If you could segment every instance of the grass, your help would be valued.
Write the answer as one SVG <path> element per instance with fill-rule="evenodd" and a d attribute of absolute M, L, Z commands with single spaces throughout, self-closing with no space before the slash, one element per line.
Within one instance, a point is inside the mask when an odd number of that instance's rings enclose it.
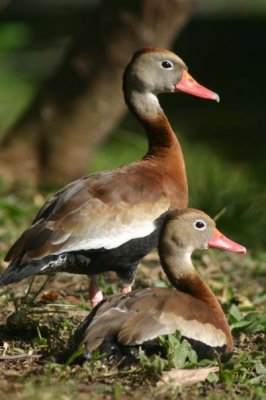
<path fill-rule="evenodd" d="M 183 342 L 181 346 L 176 336 L 161 339 L 167 350 L 167 358 L 141 356 L 140 363 L 128 370 L 118 370 L 115 365 L 109 365 L 96 353 L 91 361 L 81 366 L 58 363 L 58 357 L 64 352 L 77 325 L 88 312 L 86 284 L 84 278 L 62 274 L 32 301 L 30 300 L 46 278 L 38 277 L 33 285 L 30 295 L 26 298 L 29 280 L 2 290 L 0 298 L 0 311 L 3 323 L 0 328 L 2 340 L 2 354 L 9 355 L 33 354 L 42 356 L 41 358 L 9 360 L 1 360 L 0 399 L 8 399 L 66 399 L 75 397 L 82 399 L 89 395 L 96 399 L 138 398 L 145 395 L 148 399 L 159 398 L 175 399 L 177 395 L 182 399 L 190 398 L 225 399 L 230 395 L 232 399 L 264 399 L 266 373 L 265 338 L 266 331 L 264 278 L 261 262 L 250 256 L 243 262 L 243 256 L 228 254 L 216 251 L 195 254 L 195 263 L 199 271 L 206 279 L 222 303 L 234 335 L 235 353 L 227 359 L 210 363 L 219 367 L 219 372 L 211 374 L 206 382 L 185 388 L 167 386 L 162 388 L 156 386 L 162 371 L 166 371 L 175 366 L 186 368 L 196 368 L 207 363 L 197 363 L 194 352 Z M 146 285 L 144 278 L 148 272 L 155 286 L 161 286 L 167 284 L 160 268 L 155 254 L 145 260 L 138 273 L 137 286 Z M 104 292 L 118 291 L 117 280 L 110 274 L 100 281 Z M 17 313 L 10 316 L 17 307 Z M 5 317 L 9 316 L 5 324 Z"/>
<path fill-rule="evenodd" d="M 196 399 L 200 398 L 215 399 L 265 399 L 266 364 L 265 347 L 266 321 L 265 314 L 266 308 L 265 271 L 266 253 L 258 248 L 255 252 L 252 239 L 249 247 L 249 241 L 254 233 L 253 223 L 247 216 L 245 230 L 242 220 L 246 215 L 245 204 L 252 208 L 246 213 L 251 216 L 253 202 L 249 202 L 252 196 L 258 199 L 262 193 L 251 191 L 250 182 L 240 170 L 236 178 L 232 172 L 232 167 L 207 154 L 206 149 L 199 152 L 199 147 L 188 150 L 184 143 L 189 175 L 197 178 L 191 186 L 191 201 L 193 205 L 204 204 L 204 208 L 213 215 L 226 206 L 227 211 L 218 222 L 219 228 L 224 224 L 223 230 L 235 240 L 243 239 L 250 249 L 246 256 L 228 254 L 212 250 L 195 254 L 195 265 L 219 298 L 227 315 L 234 336 L 235 350 L 231 357 L 210 363 L 219 367 L 218 372 L 211 373 L 206 381 L 189 387 L 157 386 L 162 372 L 177 366 L 190 369 L 203 366 L 196 361 L 194 352 L 185 344 L 180 344 L 175 336 L 162 339 L 167 352 L 167 358 L 141 356 L 139 364 L 127 370 L 121 370 L 114 364 L 109 365 L 96 353 L 91 361 L 81 366 L 59 362 L 78 324 L 88 312 L 87 293 L 87 280 L 83 277 L 61 274 L 40 292 L 45 277 L 38 277 L 32 284 L 30 279 L 0 290 L 0 311 L 1 319 L 0 334 L 1 354 L 5 356 L 0 362 L 0 398 L 28 400 L 71 399 L 75 397 L 81 400 L 90 397 L 94 399 L 138 399 L 144 396 L 148 399 Z M 42 195 L 29 189 L 13 191 L 2 182 L 1 187 L 2 194 L 0 202 L 0 251 L 2 260 L 10 244 L 29 223 L 44 200 Z M 100 151 L 94 166 L 95 170 L 127 162 L 124 147 L 131 147 L 133 160 L 144 152 L 145 140 L 119 134 Z M 149 285 L 164 286 L 168 285 L 155 253 L 145 259 L 138 272 L 136 287 Z M 112 274 L 100 278 L 105 295 L 118 290 L 116 277 Z M 197 164 L 193 161 L 196 154 L 201 154 L 197 158 Z"/>

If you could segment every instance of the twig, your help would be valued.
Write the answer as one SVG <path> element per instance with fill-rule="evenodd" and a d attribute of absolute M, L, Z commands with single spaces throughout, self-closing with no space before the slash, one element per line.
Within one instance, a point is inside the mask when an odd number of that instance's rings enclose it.
<path fill-rule="evenodd" d="M 24 301 L 25 303 L 31 291 L 34 281 L 36 276 L 33 276 L 30 282 L 26 293 L 24 299 Z"/>
<path fill-rule="evenodd" d="M 57 275 L 56 274 L 54 275 L 48 275 L 47 279 L 44 282 L 33 296 L 30 300 L 29 303 L 30 304 L 32 304 L 37 297 L 45 288 L 48 284 L 49 283 L 56 279 Z"/>
<path fill-rule="evenodd" d="M 227 212 L 227 208 L 225 206 L 221 211 L 214 216 L 213 219 L 215 222 L 223 215 Z"/>
<path fill-rule="evenodd" d="M 43 355 L 32 355 L 24 353 L 23 354 L 11 355 L 3 355 L 5 356 L 1 355 L 0 358 L 0 360 L 16 360 L 26 358 L 32 358 L 37 359 L 41 357 Z"/>

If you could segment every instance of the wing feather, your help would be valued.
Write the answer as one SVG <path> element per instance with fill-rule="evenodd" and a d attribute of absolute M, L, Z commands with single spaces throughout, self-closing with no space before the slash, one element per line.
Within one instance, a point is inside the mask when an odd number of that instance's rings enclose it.
<path fill-rule="evenodd" d="M 118 341 L 124 345 L 139 345 L 150 340 L 152 340 L 161 335 L 172 334 L 179 330 L 182 336 L 195 340 L 200 341 L 212 347 L 223 347 L 226 343 L 226 336 L 222 329 L 223 323 L 209 307 L 203 302 L 196 301 L 191 304 L 191 296 L 187 294 L 171 289 L 163 288 L 148 288 L 137 290 L 127 295 L 115 295 L 109 298 L 96 310 L 94 315 L 83 324 L 79 343 L 85 343 L 88 349 L 92 349 L 96 347 L 94 339 L 97 338 L 97 345 L 103 341 L 106 336 L 111 335 L 117 335 Z"/>
<path fill-rule="evenodd" d="M 98 173 L 71 183 L 51 197 L 42 208 L 34 221 L 33 225 L 24 232 L 8 253 L 6 258 L 7 262 L 19 256 L 25 259 L 36 259 L 53 254 L 59 254 L 63 252 L 104 248 L 109 249 L 115 248 L 132 239 L 147 236 L 155 230 L 155 221 L 170 208 L 170 201 L 164 191 L 163 178 L 159 172 L 143 168 L 139 170 L 137 164 L 113 171 Z"/>

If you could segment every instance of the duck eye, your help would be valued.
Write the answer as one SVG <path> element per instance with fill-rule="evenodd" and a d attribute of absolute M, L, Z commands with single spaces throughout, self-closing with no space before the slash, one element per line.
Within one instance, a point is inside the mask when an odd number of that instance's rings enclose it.
<path fill-rule="evenodd" d="M 173 69 L 173 63 L 167 60 L 163 60 L 165 61 L 162 61 L 161 66 L 165 69 Z"/>
<path fill-rule="evenodd" d="M 197 220 L 196 222 L 195 220 L 194 227 L 199 230 L 204 230 L 206 227 L 206 223 L 202 220 Z"/>

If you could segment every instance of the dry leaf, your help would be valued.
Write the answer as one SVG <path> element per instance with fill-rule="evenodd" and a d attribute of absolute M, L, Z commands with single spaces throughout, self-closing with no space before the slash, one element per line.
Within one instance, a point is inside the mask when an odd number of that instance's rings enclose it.
<path fill-rule="evenodd" d="M 10 262 L 5 261 L 1 261 L 1 266 L 3 270 L 6 270 L 8 267 L 10 263 Z"/>
<path fill-rule="evenodd" d="M 69 296 L 64 297 L 64 301 L 65 300 L 75 305 L 80 306 L 82 303 L 79 299 L 72 295 L 67 295 Z"/>
<path fill-rule="evenodd" d="M 59 296 L 59 293 L 56 291 L 52 290 L 48 290 L 44 292 L 42 296 L 42 299 L 50 302 L 53 302 L 57 300 Z"/>
<path fill-rule="evenodd" d="M 165 385 L 172 384 L 176 386 L 188 386 L 203 381 L 208 377 L 209 373 L 217 372 L 220 369 L 217 367 L 201 367 L 203 368 L 191 369 L 180 369 L 176 368 L 169 371 L 164 371 L 162 374 L 161 379 L 157 382 L 157 386 L 161 387 L 161 386 Z"/>

